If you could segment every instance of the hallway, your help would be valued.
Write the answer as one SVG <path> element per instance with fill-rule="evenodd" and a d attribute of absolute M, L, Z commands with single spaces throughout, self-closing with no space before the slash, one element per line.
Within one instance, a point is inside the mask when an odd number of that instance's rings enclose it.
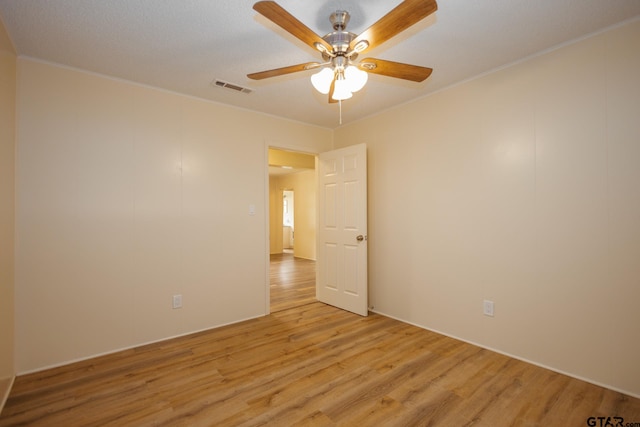
<path fill-rule="evenodd" d="M 270 258 L 270 298 L 271 312 L 274 313 L 294 307 L 305 305 L 316 301 L 315 278 L 315 261 L 300 258 L 296 258 L 290 253 L 285 253 L 281 254 L 273 254 Z"/>

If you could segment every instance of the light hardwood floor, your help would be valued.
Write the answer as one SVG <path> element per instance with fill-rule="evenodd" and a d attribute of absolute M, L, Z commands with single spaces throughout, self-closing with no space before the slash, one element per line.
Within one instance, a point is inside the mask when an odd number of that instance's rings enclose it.
<path fill-rule="evenodd" d="M 315 262 L 313 261 L 300 258 L 294 258 L 293 254 L 287 253 L 271 255 L 270 270 L 270 296 L 271 312 L 277 312 L 282 310 L 315 302 Z"/>
<path fill-rule="evenodd" d="M 588 417 L 622 416 L 626 423 L 640 422 L 640 400 L 568 377 L 376 314 L 362 317 L 316 302 L 310 302 L 304 297 L 301 305 L 276 309 L 268 316 L 17 378 L 6 407 L 0 418 L 0 426 L 19 425 L 50 426 L 223 426 L 294 425 L 317 426 L 345 425 L 364 426 L 587 426 Z M 297 277 L 301 287 L 308 287 L 308 280 Z M 283 266 L 290 261 L 295 265 L 298 260 L 283 259 Z M 311 275 L 313 265 L 303 262 Z"/>

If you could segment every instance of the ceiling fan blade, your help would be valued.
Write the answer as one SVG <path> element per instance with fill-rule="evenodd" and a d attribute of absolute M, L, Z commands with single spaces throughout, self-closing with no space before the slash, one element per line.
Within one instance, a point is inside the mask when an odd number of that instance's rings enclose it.
<path fill-rule="evenodd" d="M 300 40 L 314 49 L 319 50 L 315 44 L 318 43 L 326 48 L 330 52 L 332 52 L 333 47 L 310 29 L 283 8 L 273 1 L 260 1 L 254 4 L 253 9 Z"/>
<path fill-rule="evenodd" d="M 369 73 L 376 74 L 403 79 L 417 82 L 421 82 L 430 76 L 433 70 L 430 68 L 407 64 L 372 58 L 365 58 L 358 65 L 359 68 Z"/>
<path fill-rule="evenodd" d="M 381 44 L 428 16 L 437 10 L 437 4 L 435 0 L 405 0 L 383 17 L 350 42 L 350 49 L 354 49 L 359 42 L 364 41 L 368 42 L 368 46 L 364 47 L 360 44 L 358 52 L 361 52 Z"/>
<path fill-rule="evenodd" d="M 259 80 L 263 79 L 292 73 L 301 71 L 305 71 L 311 69 L 316 68 L 322 64 L 315 62 L 311 62 L 309 63 L 299 64 L 265 71 L 248 74 L 247 77 L 254 80 Z"/>
<path fill-rule="evenodd" d="M 328 101 L 330 104 L 335 103 L 339 102 L 338 101 L 332 98 L 335 88 L 335 78 L 334 78 L 330 86 L 330 89 L 328 95 Z"/>

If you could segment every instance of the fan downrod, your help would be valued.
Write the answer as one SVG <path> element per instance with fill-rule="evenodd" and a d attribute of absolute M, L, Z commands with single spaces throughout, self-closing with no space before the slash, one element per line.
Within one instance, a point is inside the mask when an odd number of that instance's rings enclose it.
<path fill-rule="evenodd" d="M 350 19 L 350 14 L 346 11 L 342 10 L 338 10 L 330 15 L 330 21 L 335 31 L 342 31 L 346 30 L 346 27 Z"/>

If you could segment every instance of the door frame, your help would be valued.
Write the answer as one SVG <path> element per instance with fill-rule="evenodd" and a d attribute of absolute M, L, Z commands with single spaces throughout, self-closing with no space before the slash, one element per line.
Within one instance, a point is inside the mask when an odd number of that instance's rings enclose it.
<path fill-rule="evenodd" d="M 278 140 L 265 140 L 263 150 L 264 179 L 265 183 L 264 194 L 265 218 L 265 315 L 270 314 L 270 252 L 270 212 L 269 203 L 270 191 L 268 156 L 270 148 L 298 152 L 315 156 L 315 167 L 314 171 L 315 175 L 316 183 L 318 178 L 318 156 L 321 151 L 305 146 L 295 144 L 291 144 Z M 316 228 L 317 226 L 317 217 L 316 219 Z"/>

